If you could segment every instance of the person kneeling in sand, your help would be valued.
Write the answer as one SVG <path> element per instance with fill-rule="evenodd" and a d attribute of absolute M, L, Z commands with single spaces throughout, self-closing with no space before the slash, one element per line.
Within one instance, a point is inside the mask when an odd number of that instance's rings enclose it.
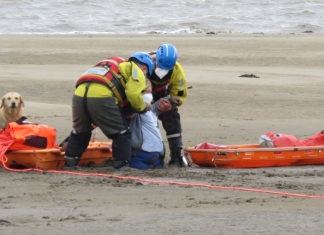
<path fill-rule="evenodd" d="M 76 89 L 73 96 L 72 105 L 73 129 L 69 137 L 64 157 L 65 159 L 65 165 L 60 169 L 65 170 L 71 170 L 77 166 L 90 141 L 94 125 L 100 128 L 105 135 L 112 140 L 112 153 L 114 160 L 114 166 L 115 170 L 119 171 L 123 170 L 127 167 L 131 157 L 131 134 L 128 129 L 128 120 L 126 120 L 129 110 L 133 113 L 144 113 L 151 107 L 143 101 L 142 94 L 146 87 L 145 78 L 151 74 L 154 66 L 153 61 L 149 54 L 142 52 L 136 52 L 126 61 L 119 57 L 113 57 L 107 58 L 101 61 L 95 66 L 89 69 L 77 80 Z"/>
<path fill-rule="evenodd" d="M 164 129 L 165 130 L 170 152 L 170 160 L 167 165 L 181 167 L 185 166 L 181 153 L 183 148 L 182 137 L 182 130 L 180 116 L 178 109 L 186 100 L 188 91 L 186 75 L 182 66 L 178 61 L 178 53 L 176 47 L 170 44 L 163 44 L 154 51 L 149 53 L 154 61 L 155 67 L 149 79 L 152 83 L 153 87 L 153 97 L 155 102 L 162 98 L 167 97 L 176 97 L 179 101 L 177 107 L 168 112 L 161 113 L 158 117 L 161 121 Z"/>
<path fill-rule="evenodd" d="M 176 97 L 159 99 L 160 100 L 152 104 L 151 103 L 153 99 L 152 92 L 152 86 L 150 81 L 146 79 L 147 88 L 143 93 L 144 102 L 151 105 L 151 109 L 145 113 L 140 114 L 136 114 L 135 117 L 131 119 L 130 127 L 132 130 L 132 136 L 131 140 L 132 146 L 132 155 L 131 160 L 129 164 L 130 167 L 139 169 L 143 170 L 160 168 L 164 168 L 164 161 L 165 151 L 162 137 L 160 132 L 158 120 L 157 116 L 163 112 L 168 112 L 177 106 L 180 99 Z"/>

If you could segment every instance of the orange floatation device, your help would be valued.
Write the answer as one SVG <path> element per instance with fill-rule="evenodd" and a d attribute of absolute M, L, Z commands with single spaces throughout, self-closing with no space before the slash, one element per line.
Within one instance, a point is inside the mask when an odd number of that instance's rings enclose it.
<path fill-rule="evenodd" d="M 291 135 L 283 134 L 272 132 L 267 132 L 261 136 L 259 144 L 227 145 L 217 145 L 205 142 L 193 147 L 188 147 L 184 150 L 187 161 L 193 166 L 208 167 L 231 168 L 253 168 L 266 167 L 289 166 L 314 165 L 320 165 L 324 164 L 324 133 L 318 133 L 309 138 L 302 140 L 298 139 Z"/>
<path fill-rule="evenodd" d="M 6 169 L 19 167 L 20 168 L 37 168 L 45 170 L 58 170 L 65 164 L 64 155 L 65 153 L 63 148 L 60 148 L 56 141 L 56 129 L 47 125 L 24 122 L 12 122 L 7 125 L 6 129 L 0 130 L 0 162 Z M 94 141 L 89 143 L 88 147 L 81 159 L 78 166 L 95 165 L 101 164 L 107 158 L 112 158 L 111 142 Z"/>

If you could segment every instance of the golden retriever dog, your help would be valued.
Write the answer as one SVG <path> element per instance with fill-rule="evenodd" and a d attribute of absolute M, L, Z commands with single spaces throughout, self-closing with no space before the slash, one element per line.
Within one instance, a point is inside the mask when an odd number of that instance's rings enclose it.
<path fill-rule="evenodd" d="M 14 122 L 18 120 L 24 115 L 23 112 L 24 102 L 22 97 L 19 93 L 15 92 L 9 92 L 3 96 L 1 101 L 0 110 L 0 128 L 4 129 L 6 128 L 8 123 L 10 122 Z"/>

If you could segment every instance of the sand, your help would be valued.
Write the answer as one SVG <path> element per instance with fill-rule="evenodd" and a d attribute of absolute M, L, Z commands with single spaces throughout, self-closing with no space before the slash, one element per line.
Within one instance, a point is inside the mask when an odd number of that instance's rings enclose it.
<path fill-rule="evenodd" d="M 136 51 L 151 51 L 163 43 L 172 43 L 178 48 L 179 61 L 183 66 L 187 75 L 188 83 L 192 88 L 189 92 L 188 99 L 180 109 L 182 123 L 184 148 L 204 142 L 219 144 L 238 144 L 257 143 L 262 133 L 273 131 L 293 135 L 300 139 L 307 138 L 324 129 L 323 119 L 324 49 L 323 34 L 217 34 L 213 35 L 75 35 L 68 36 L 0 35 L 0 70 L 1 94 L 11 91 L 19 92 L 25 99 L 25 114 L 31 121 L 51 125 L 57 129 L 57 142 L 62 141 L 71 132 L 71 99 L 77 78 L 87 69 L 105 57 L 117 55 L 126 58 Z M 0 234 L 201 234 L 323 234 L 323 199 L 264 193 L 256 190 L 267 190 L 286 193 L 324 196 L 324 166 L 302 166 L 252 169 L 169 168 L 162 170 L 138 171 L 115 173 L 110 167 L 82 169 L 83 173 L 98 172 L 114 176 L 137 177 L 152 180 L 160 180 L 160 185 L 137 180 L 117 178 L 81 176 L 34 172 L 16 173 L 0 168 Z M 233 187 L 228 189 L 170 185 L 165 182 L 183 182 Z M 243 74 L 254 74 L 260 78 L 238 77 Z M 95 135 L 104 141 L 110 141 L 99 132 Z M 238 190 L 234 187 L 248 188 L 256 191 Z M 161 129 L 164 140 L 166 133 Z"/>

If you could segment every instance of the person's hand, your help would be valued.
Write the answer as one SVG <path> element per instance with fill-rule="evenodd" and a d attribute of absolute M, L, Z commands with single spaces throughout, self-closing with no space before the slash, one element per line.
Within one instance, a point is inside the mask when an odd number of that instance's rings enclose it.
<path fill-rule="evenodd" d="M 91 123 L 91 125 L 92 129 L 96 129 L 98 127 L 93 123 Z"/>
<path fill-rule="evenodd" d="M 135 117 L 136 113 L 132 114 L 128 116 L 126 116 L 127 119 L 131 119 Z"/>
<path fill-rule="evenodd" d="M 157 108 L 162 112 L 168 112 L 172 110 L 172 106 L 170 101 L 168 99 L 160 98 L 158 101 Z"/>
<path fill-rule="evenodd" d="M 180 98 L 181 97 L 176 96 L 172 96 L 174 97 L 171 97 L 171 103 L 175 104 L 179 106 L 182 105 L 183 102 L 182 101 Z"/>
<path fill-rule="evenodd" d="M 151 105 L 149 103 L 145 103 L 146 105 L 146 109 L 144 110 L 149 111 L 151 109 Z"/>

